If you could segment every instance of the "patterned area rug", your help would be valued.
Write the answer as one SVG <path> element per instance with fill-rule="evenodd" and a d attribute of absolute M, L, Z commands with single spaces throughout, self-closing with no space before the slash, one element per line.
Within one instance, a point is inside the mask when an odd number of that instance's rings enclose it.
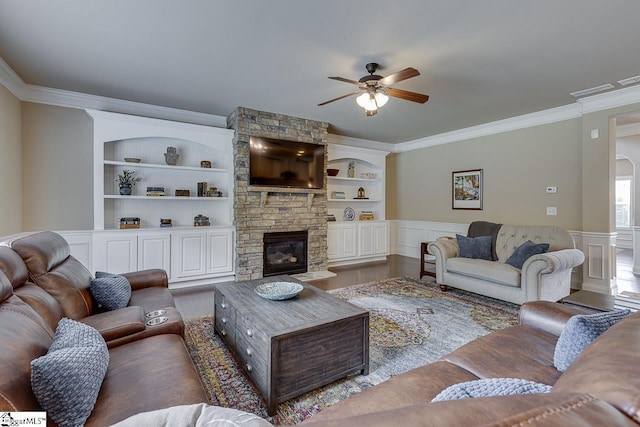
<path fill-rule="evenodd" d="M 338 401 L 375 385 L 391 377 L 436 360 L 475 338 L 517 323 L 519 309 L 517 305 L 453 289 L 445 293 L 433 284 L 408 278 L 394 278 L 331 291 L 334 295 L 370 311 L 370 374 L 366 376 L 358 375 L 349 377 L 280 404 L 275 416 L 269 417 L 266 412 L 266 406 L 253 384 L 243 373 L 233 356 L 222 341 L 214 332 L 213 316 L 204 316 L 185 321 L 185 336 L 188 347 L 209 398 L 210 404 L 238 409 L 258 414 L 276 425 L 296 424 Z"/>

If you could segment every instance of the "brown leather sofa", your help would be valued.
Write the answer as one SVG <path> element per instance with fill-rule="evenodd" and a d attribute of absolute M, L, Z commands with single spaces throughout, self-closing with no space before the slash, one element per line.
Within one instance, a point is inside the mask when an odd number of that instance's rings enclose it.
<path fill-rule="evenodd" d="M 105 311 L 99 309 L 89 290 L 92 275 L 80 262 L 70 255 L 70 247 L 63 237 L 53 232 L 46 231 L 26 235 L 4 242 L 0 249 L 0 268 L 13 284 L 14 292 L 33 307 L 42 317 L 48 317 L 49 324 L 53 329 L 62 316 L 84 322 L 99 330 L 111 348 L 143 337 L 166 333 L 182 335 L 184 325 L 181 317 L 175 306 L 172 295 L 168 289 L 168 279 L 165 271 L 157 269 L 134 272 L 124 274 L 131 284 L 132 292 L 128 307 L 119 310 Z M 163 316 L 169 319 L 158 326 L 147 326 L 145 314 L 160 309 L 165 310 Z M 52 297 L 57 304 L 47 304 Z M 27 280 L 31 283 L 25 286 Z"/>
<path fill-rule="evenodd" d="M 439 360 L 395 377 L 338 403 L 301 423 L 309 427 L 365 425 L 369 427 L 384 426 L 639 426 L 640 417 L 640 313 L 633 314 L 619 322 L 599 337 L 580 354 L 563 374 L 553 367 L 555 345 L 565 323 L 572 315 L 588 313 L 587 310 L 551 302 L 537 301 L 526 303 L 522 306 L 519 325 L 489 334 L 461 347 Z M 432 399 L 448 386 L 462 382 L 480 379 L 501 377 L 525 379 L 554 386 L 551 393 L 478 398 L 430 403 Z"/>
<path fill-rule="evenodd" d="M 86 424 L 92 426 L 107 426 L 138 413 L 180 405 L 206 402 L 207 398 L 182 338 L 183 324 L 167 286 L 167 275 L 161 270 L 142 271 L 125 275 L 132 285 L 132 294 L 129 306 L 119 310 L 100 313 L 88 289 L 92 275 L 70 254 L 68 244 L 60 235 L 49 232 L 31 234 L 2 244 L 0 252 L 0 412 L 42 410 L 30 388 L 30 362 L 47 353 L 59 320 L 66 317 L 92 325 L 101 332 L 109 348 L 109 365 L 94 408 Z M 157 326 L 148 326 L 145 322 L 145 314 L 160 309 L 166 310 L 167 322 Z"/>

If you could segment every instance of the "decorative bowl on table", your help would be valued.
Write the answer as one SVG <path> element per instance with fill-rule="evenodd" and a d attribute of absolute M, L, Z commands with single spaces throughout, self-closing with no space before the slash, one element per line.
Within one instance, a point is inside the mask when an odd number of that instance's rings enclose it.
<path fill-rule="evenodd" d="M 330 176 L 337 176 L 339 172 L 339 169 L 327 169 L 327 174 Z"/>
<path fill-rule="evenodd" d="M 255 288 L 255 292 L 262 297 L 271 300 L 284 300 L 292 298 L 298 295 L 303 290 L 303 286 L 297 283 L 291 282 L 273 282 L 269 283 L 266 283 L 259 285 Z"/>

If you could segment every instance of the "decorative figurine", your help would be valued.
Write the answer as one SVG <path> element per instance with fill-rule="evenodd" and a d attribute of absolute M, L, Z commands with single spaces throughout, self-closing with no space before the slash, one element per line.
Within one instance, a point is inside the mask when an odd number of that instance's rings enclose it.
<path fill-rule="evenodd" d="M 354 178 L 355 176 L 355 163 L 356 162 L 352 161 L 348 163 L 348 177 L 350 178 Z"/>
<path fill-rule="evenodd" d="M 165 162 L 169 165 L 176 165 L 180 156 L 180 155 L 177 151 L 176 147 L 167 147 L 167 150 L 165 154 L 164 152 Z"/>

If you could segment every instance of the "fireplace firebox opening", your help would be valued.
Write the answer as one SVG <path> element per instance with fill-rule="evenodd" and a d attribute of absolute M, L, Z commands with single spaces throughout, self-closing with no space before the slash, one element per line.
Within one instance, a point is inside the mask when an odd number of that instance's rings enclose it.
<path fill-rule="evenodd" d="M 295 274 L 307 272 L 307 253 L 308 231 L 304 231 L 264 233 L 263 242 L 263 277 L 266 277 L 281 274 Z"/>

